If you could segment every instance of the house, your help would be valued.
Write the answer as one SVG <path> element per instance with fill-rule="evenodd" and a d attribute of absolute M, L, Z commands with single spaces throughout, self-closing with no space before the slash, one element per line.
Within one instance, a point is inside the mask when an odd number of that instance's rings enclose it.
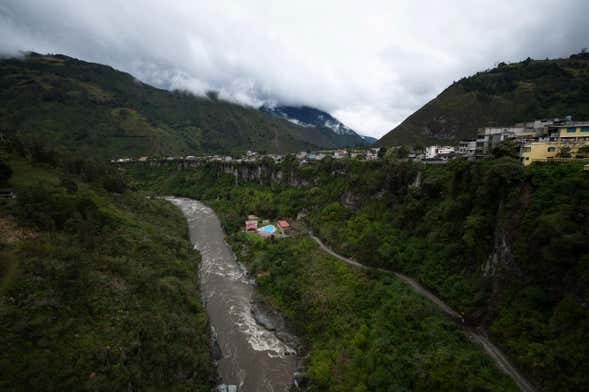
<path fill-rule="evenodd" d="M 279 220 L 278 223 L 278 225 L 281 230 L 283 234 L 287 231 L 290 230 L 291 227 L 288 221 L 284 220 Z"/>
<path fill-rule="evenodd" d="M 574 122 L 573 121 L 557 123 L 549 127 L 549 136 L 542 138 L 537 138 L 533 141 L 525 142 L 520 149 L 520 158 L 525 167 L 536 161 L 548 161 L 556 159 L 571 159 L 576 158 L 580 148 L 589 146 L 589 122 Z"/>
<path fill-rule="evenodd" d="M 452 146 L 439 146 L 438 149 L 437 154 L 440 155 L 444 156 L 445 155 L 450 155 L 455 153 L 455 148 Z"/>
<path fill-rule="evenodd" d="M 463 155 L 470 157 L 474 157 L 476 153 L 476 140 L 467 140 L 463 141 L 460 141 L 457 153 Z"/>
<path fill-rule="evenodd" d="M 566 124 L 564 124 L 554 127 L 557 133 L 559 139 L 570 143 L 581 142 L 589 141 L 589 121 L 587 122 L 573 122 Z"/>
<path fill-rule="evenodd" d="M 503 142 L 514 137 L 518 133 L 522 132 L 527 128 L 521 127 L 485 127 L 477 130 L 477 141 L 476 139 L 477 146 L 476 151 L 477 155 L 486 155 L 490 154 L 494 147 Z"/>
<path fill-rule="evenodd" d="M 348 153 L 346 150 L 336 150 L 333 155 L 334 159 L 342 159 L 346 157 L 347 157 Z"/>
<path fill-rule="evenodd" d="M 524 166 L 527 166 L 536 161 L 548 161 L 556 159 L 572 159 L 576 158 L 580 148 L 585 146 L 589 147 L 589 141 L 585 141 L 573 142 L 560 139 L 562 140 L 550 141 L 536 141 L 524 144 L 520 149 L 520 158 Z"/>
<path fill-rule="evenodd" d="M 246 222 L 245 220 L 246 231 L 256 231 L 258 227 L 258 221 L 256 220 L 247 220 Z"/>
<path fill-rule="evenodd" d="M 427 146 L 425 152 L 425 159 L 434 159 L 438 158 L 439 159 L 455 153 L 455 148 L 452 146 L 440 146 L 434 145 L 432 146 Z"/>
<path fill-rule="evenodd" d="M 434 159 L 437 155 L 437 146 L 433 145 L 435 146 L 427 146 L 425 150 L 425 159 Z"/>
<path fill-rule="evenodd" d="M 519 124 L 509 127 L 490 127 L 480 128 L 477 132 L 478 137 L 476 141 L 477 145 L 476 155 L 484 156 L 490 154 L 495 146 L 509 139 L 526 139 L 535 138 L 540 136 L 548 130 L 547 126 L 548 122 L 540 120 L 534 122 L 523 124 Z"/>
<path fill-rule="evenodd" d="M 578 158 L 577 153 L 581 147 L 589 146 L 589 121 L 580 121 L 574 122 L 568 116 L 567 121 L 556 120 L 544 126 L 548 130 L 542 137 L 538 136 L 532 141 L 528 140 L 524 142 L 520 149 L 520 158 L 525 167 L 536 161 L 544 162 L 556 159 L 571 159 Z"/>

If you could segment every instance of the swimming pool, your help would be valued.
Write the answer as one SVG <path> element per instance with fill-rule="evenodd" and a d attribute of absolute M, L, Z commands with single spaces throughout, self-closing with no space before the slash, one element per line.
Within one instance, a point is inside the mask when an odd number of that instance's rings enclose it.
<path fill-rule="evenodd" d="M 271 234 L 275 232 L 276 231 L 276 227 L 273 225 L 267 225 L 258 229 L 259 233 L 260 232 Z"/>

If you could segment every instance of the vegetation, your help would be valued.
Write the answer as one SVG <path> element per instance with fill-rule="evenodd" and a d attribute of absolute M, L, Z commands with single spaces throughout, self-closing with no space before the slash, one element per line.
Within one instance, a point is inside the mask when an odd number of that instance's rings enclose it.
<path fill-rule="evenodd" d="M 258 183 L 236 183 L 234 176 L 223 172 L 213 164 L 199 169 L 180 171 L 163 167 L 146 169 L 138 166 L 129 170 L 139 186 L 158 192 L 175 193 L 204 200 L 220 212 L 228 233 L 238 231 L 247 213 L 270 217 L 295 217 L 303 212 L 307 225 L 339 252 L 350 256 L 363 263 L 404 272 L 419 280 L 464 314 L 469 323 L 483 326 L 526 373 L 546 390 L 583 390 L 589 386 L 589 346 L 585 337 L 589 332 L 589 312 L 586 306 L 589 277 L 589 182 L 581 163 L 535 164 L 526 169 L 515 159 L 498 154 L 499 158 L 473 162 L 455 159 L 447 165 L 423 165 L 393 160 L 382 162 L 326 161 L 301 167 L 291 162 L 262 170 L 281 170 L 283 183 L 273 183 L 268 176 L 258 178 Z M 294 290 L 297 286 L 291 282 L 282 284 L 275 290 Z M 297 257 L 294 244 L 283 257 Z M 309 340 L 320 339 L 321 333 L 310 331 Z M 375 305 L 368 298 L 362 305 L 368 309 Z M 282 293 L 272 291 L 272 296 L 279 297 Z M 300 187 L 286 186 L 296 182 Z M 266 261 L 264 269 L 272 268 Z"/>
<path fill-rule="evenodd" d="M 0 185 L 1 185 L 7 182 L 12 175 L 12 171 L 11 167 L 4 162 L 0 160 Z"/>
<path fill-rule="evenodd" d="M 243 233 L 233 237 L 234 248 L 244 250 L 239 260 L 244 260 L 255 275 L 258 289 L 278 307 L 289 319 L 310 350 L 306 363 L 312 391 L 494 391 L 518 390 L 508 378 L 499 373 L 494 364 L 430 303 L 416 295 L 396 279 L 388 275 L 370 274 L 353 269 L 327 255 L 308 237 L 274 241 L 254 241 Z"/>
<path fill-rule="evenodd" d="M 188 241 L 185 221 L 177 209 L 167 202 L 147 199 L 132 191 L 121 192 L 120 184 L 125 182 L 117 172 L 101 164 L 51 152 L 45 147 L 15 144 L 2 159 L 15 171 L 8 184 L 17 190 L 17 199 L 0 200 L 0 369 L 0 390 L 33 391 L 94 390 L 98 391 L 145 390 L 210 391 L 215 377 L 210 355 L 207 318 L 200 300 L 197 276 L 199 258 Z"/>
<path fill-rule="evenodd" d="M 470 76 L 454 83 L 439 95 L 409 117 L 404 122 L 381 139 L 378 144 L 385 145 L 443 142 L 454 142 L 475 137 L 477 128 L 487 126 L 502 126 L 542 118 L 562 118 L 567 115 L 580 119 L 589 119 L 589 57 L 582 53 L 568 59 L 542 60 L 528 59 L 519 63 L 509 64 L 501 63 L 496 68 Z"/>
<path fill-rule="evenodd" d="M 185 92 L 171 92 L 151 87 L 138 81 L 130 75 L 103 65 L 89 63 L 61 55 L 41 55 L 32 53 L 23 59 L 0 59 L 0 134 L 17 135 L 22 139 L 37 140 L 91 157 L 108 158 L 132 156 L 193 154 L 207 152 L 242 152 L 248 149 L 265 150 L 271 152 L 294 151 L 320 147 L 334 147 L 342 144 L 338 135 L 328 129 L 299 127 L 252 108 L 247 108 L 218 99 L 217 95 L 211 93 L 206 97 L 197 97 Z"/>

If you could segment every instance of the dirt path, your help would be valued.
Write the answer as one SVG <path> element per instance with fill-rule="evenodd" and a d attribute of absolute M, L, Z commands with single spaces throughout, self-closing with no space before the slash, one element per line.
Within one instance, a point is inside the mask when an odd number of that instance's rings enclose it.
<path fill-rule="evenodd" d="M 310 232 L 310 237 L 317 242 L 320 247 L 326 252 L 340 260 L 350 265 L 367 270 L 372 270 L 394 275 L 404 283 L 416 292 L 429 300 L 441 309 L 444 313 L 458 324 L 466 335 L 471 341 L 480 345 L 496 364 L 498 368 L 511 377 L 520 389 L 525 392 L 535 392 L 536 390 L 531 383 L 527 381 L 523 375 L 516 369 L 498 347 L 493 344 L 484 333 L 465 325 L 463 317 L 451 308 L 440 299 L 420 284 L 415 280 L 403 274 L 379 268 L 367 266 L 351 259 L 340 255 L 335 252 L 327 246 L 317 237 Z"/>

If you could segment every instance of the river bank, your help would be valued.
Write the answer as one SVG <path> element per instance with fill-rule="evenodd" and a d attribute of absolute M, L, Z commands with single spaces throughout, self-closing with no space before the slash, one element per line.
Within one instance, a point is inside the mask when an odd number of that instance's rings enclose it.
<path fill-rule="evenodd" d="M 255 283 L 243 265 L 238 263 L 231 249 L 225 242 L 225 234 L 217 217 L 212 209 L 195 200 L 170 197 L 165 198 L 181 209 L 188 222 L 191 242 L 200 253 L 202 258 L 199 274 L 202 299 L 207 310 L 214 340 L 213 347 L 220 383 L 238 386 L 240 391 L 287 391 L 293 383 L 293 378 L 300 362 L 297 355 L 298 343 L 297 338 L 287 330 L 284 320 L 279 313 L 270 309 L 255 293 Z"/>

